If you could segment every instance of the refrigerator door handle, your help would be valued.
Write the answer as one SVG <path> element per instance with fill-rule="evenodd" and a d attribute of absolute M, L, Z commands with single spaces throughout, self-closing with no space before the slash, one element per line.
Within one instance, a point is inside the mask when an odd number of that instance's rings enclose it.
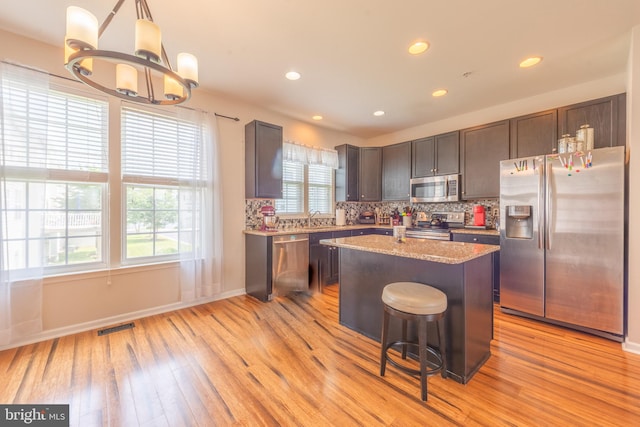
<path fill-rule="evenodd" d="M 535 167 L 535 163 L 537 159 L 533 158 L 534 170 L 538 169 L 539 178 L 537 200 L 537 212 L 538 216 L 537 220 L 538 234 L 538 249 L 543 249 L 544 242 L 543 237 L 543 222 L 542 218 L 543 218 L 541 207 L 542 207 L 543 188 L 544 176 L 545 170 L 544 159 L 536 169 Z"/>
<path fill-rule="evenodd" d="M 552 170 L 553 166 L 552 162 L 548 162 L 547 166 L 545 170 L 546 182 L 546 212 L 545 233 L 546 249 L 550 250 L 552 245 L 551 238 L 551 228 L 553 220 L 552 215 L 553 211 L 553 207 L 551 201 L 553 200 L 552 189 L 553 185 L 552 180 Z"/>

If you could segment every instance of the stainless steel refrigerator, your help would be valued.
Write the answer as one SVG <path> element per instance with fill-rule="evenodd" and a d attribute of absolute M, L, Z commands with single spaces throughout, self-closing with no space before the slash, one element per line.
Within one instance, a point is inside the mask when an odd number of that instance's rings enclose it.
<path fill-rule="evenodd" d="M 610 147 L 583 153 L 560 154 L 507 160 L 500 162 L 500 287 L 500 304 L 503 311 L 535 317 L 621 341 L 624 333 L 624 262 L 625 180 L 624 147 Z"/>

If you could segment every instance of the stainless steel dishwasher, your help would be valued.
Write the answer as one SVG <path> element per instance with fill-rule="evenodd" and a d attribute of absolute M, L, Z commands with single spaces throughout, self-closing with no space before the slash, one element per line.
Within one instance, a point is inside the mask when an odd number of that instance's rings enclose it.
<path fill-rule="evenodd" d="M 294 235 L 273 236 L 272 291 L 272 296 L 280 295 L 294 291 L 309 291 L 309 238 L 308 234 L 296 234 Z"/>

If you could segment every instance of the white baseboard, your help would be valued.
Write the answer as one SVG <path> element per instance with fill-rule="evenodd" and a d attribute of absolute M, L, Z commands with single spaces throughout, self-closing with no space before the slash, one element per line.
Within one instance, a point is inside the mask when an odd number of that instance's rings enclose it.
<path fill-rule="evenodd" d="M 625 340 L 622 345 L 623 350 L 631 353 L 640 354 L 640 343 L 636 343 Z"/>
<path fill-rule="evenodd" d="M 26 339 L 21 341 L 11 343 L 0 347 L 0 351 L 51 339 L 59 338 L 65 336 L 126 322 L 158 314 L 165 313 L 229 298 L 246 294 L 244 288 L 232 291 L 224 292 L 211 297 L 185 303 L 181 302 L 128 313 L 83 323 L 41 332 L 30 336 Z"/>

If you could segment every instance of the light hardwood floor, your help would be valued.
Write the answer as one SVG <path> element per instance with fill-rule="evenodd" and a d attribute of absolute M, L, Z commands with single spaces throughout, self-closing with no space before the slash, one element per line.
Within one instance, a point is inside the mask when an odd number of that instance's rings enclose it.
<path fill-rule="evenodd" d="M 337 286 L 332 286 L 324 295 L 280 297 L 267 304 L 242 296 L 135 321 L 135 328 L 101 336 L 92 331 L 0 352 L 0 403 L 70 403 L 71 426 L 153 426 L 276 425 L 315 426 L 381 425 L 560 426 L 640 425 L 640 356 L 623 352 L 619 343 L 505 314 L 495 308 L 495 338 L 491 346 L 492 356 L 466 386 L 437 376 L 429 378 L 429 402 L 419 400 L 419 381 L 388 366 L 385 378 L 379 377 L 379 344 L 338 324 Z"/>

